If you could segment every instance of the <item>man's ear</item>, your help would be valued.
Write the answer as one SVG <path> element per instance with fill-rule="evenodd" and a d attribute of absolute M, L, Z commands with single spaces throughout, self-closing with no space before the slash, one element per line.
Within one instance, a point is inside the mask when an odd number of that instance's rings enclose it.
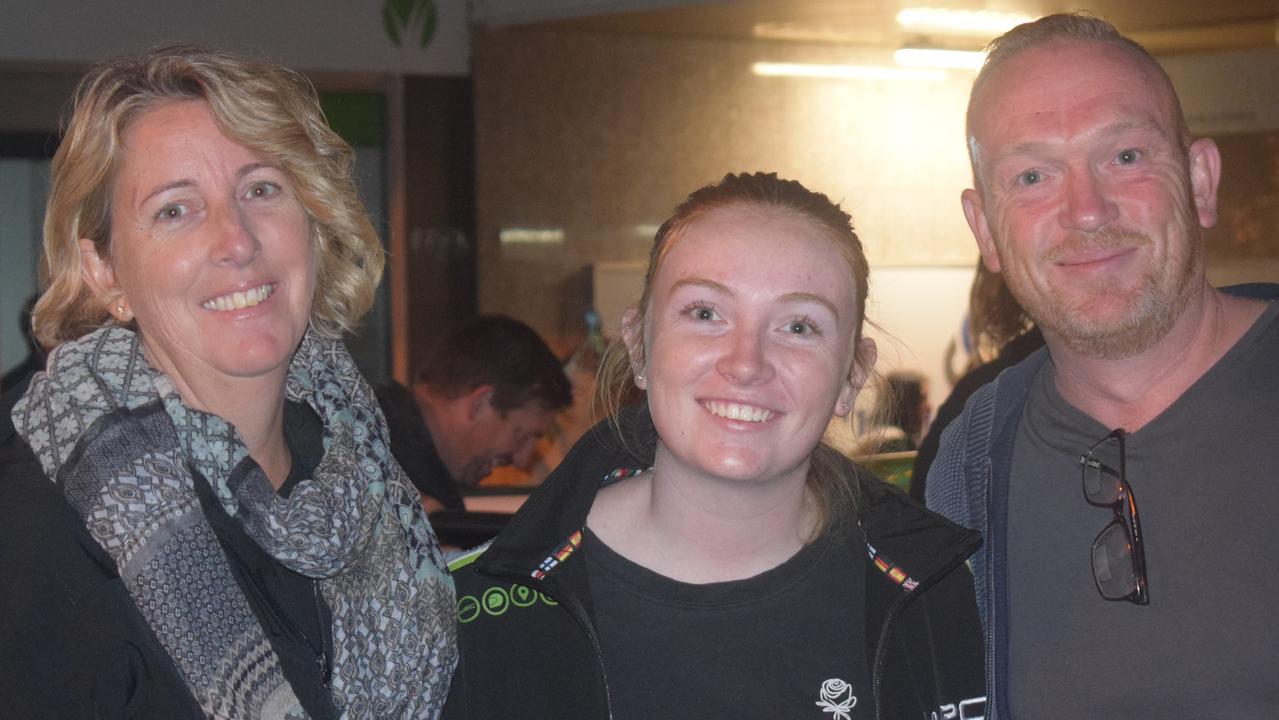
<path fill-rule="evenodd" d="M 991 273 L 999 273 L 1001 268 L 997 251 L 984 211 L 983 201 L 978 190 L 970 188 L 964 190 L 961 195 L 961 203 L 965 217 L 978 246 L 983 262 Z"/>
<path fill-rule="evenodd" d="M 646 389 L 645 368 L 645 351 L 643 345 L 644 338 L 643 325 L 644 319 L 637 308 L 630 308 L 625 311 L 622 320 L 622 331 L 623 341 L 626 347 L 632 371 L 635 375 L 635 384 L 641 389 Z"/>
<path fill-rule="evenodd" d="M 1219 185 L 1221 162 L 1220 152 L 1214 141 L 1209 138 L 1200 138 L 1192 142 L 1188 151 L 1191 187 L 1199 224 L 1204 228 L 1209 228 L 1216 224 L 1217 217 L 1217 193 Z"/>
<path fill-rule="evenodd" d="M 479 385 L 463 397 L 466 419 L 470 422 L 474 422 L 486 412 L 496 412 L 491 403 L 495 387 L 491 385 Z"/>
<path fill-rule="evenodd" d="M 93 240 L 82 237 L 79 241 L 82 279 L 98 301 L 102 303 L 108 313 L 121 322 L 132 320 L 133 314 L 126 297 L 119 285 L 110 262 L 99 254 Z"/>

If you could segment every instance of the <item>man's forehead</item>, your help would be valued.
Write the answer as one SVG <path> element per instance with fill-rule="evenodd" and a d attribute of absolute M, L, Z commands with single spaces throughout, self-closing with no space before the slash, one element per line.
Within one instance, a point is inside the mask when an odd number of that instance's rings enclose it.
<path fill-rule="evenodd" d="M 980 111 L 991 105 L 997 105 L 1007 97 L 1027 96 L 1053 88 L 1072 88 L 1076 90 L 1099 85 L 1127 86 L 1135 85 L 1161 91 L 1165 89 L 1160 70 L 1136 51 L 1111 43 L 1095 41 L 1060 40 L 1024 50 L 1005 59 L 982 78 L 970 101 L 970 108 Z"/>
<path fill-rule="evenodd" d="M 1071 125 L 1080 126 L 1128 121 L 1166 125 L 1169 132 L 1177 133 L 1175 95 L 1158 69 L 1135 51 L 1109 43 L 1071 40 L 1054 42 L 1025 50 L 1005 59 L 985 77 L 981 78 L 971 98 L 969 110 L 969 143 L 974 161 L 989 159 L 993 144 L 1025 141 L 1009 137 L 1009 131 L 1022 127 L 1069 132 Z"/>

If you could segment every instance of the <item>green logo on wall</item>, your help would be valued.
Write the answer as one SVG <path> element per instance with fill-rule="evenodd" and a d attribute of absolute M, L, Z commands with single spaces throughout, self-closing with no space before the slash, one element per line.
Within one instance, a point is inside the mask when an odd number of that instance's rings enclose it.
<path fill-rule="evenodd" d="M 417 33 L 419 47 L 426 47 L 434 36 L 437 23 L 437 12 L 433 0 L 385 0 L 382 10 L 384 26 L 388 36 L 397 46 L 402 46 L 406 38 L 411 37 L 413 28 L 420 25 L 420 29 Z"/>

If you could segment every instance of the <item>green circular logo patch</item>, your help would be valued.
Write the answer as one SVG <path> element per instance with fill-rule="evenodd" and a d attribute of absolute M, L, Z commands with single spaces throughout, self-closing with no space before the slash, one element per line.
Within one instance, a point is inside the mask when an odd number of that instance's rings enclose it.
<path fill-rule="evenodd" d="M 466 595 L 459 598 L 457 604 L 457 618 L 459 623 L 469 623 L 478 617 L 480 610 L 480 602 L 474 595 Z"/>
<path fill-rule="evenodd" d="M 498 586 L 494 586 L 485 591 L 482 597 L 482 605 L 485 612 L 492 616 L 499 616 L 505 613 L 509 609 L 510 599 L 504 588 Z"/>

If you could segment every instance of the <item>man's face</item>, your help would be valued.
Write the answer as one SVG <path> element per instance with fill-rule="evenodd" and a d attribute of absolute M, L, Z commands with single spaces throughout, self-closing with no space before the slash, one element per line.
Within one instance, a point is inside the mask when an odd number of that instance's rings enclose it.
<path fill-rule="evenodd" d="M 1195 291 L 1203 287 L 1202 228 L 1214 223 L 1219 158 L 1214 143 L 1202 138 L 1185 149 L 1171 94 L 1155 71 L 1121 48 L 1100 43 L 1064 41 L 1021 52 L 995 71 L 973 100 L 970 139 L 980 190 L 966 190 L 961 201 L 987 268 L 1002 273 L 1014 294 L 1047 335 L 1081 356 L 1103 359 L 1126 358 L 1146 350 L 1167 333 Z"/>
<path fill-rule="evenodd" d="M 549 428 L 553 413 L 537 403 L 527 403 L 503 413 L 495 409 L 488 400 L 484 400 L 467 430 L 467 437 L 462 439 L 461 445 L 464 449 L 457 461 L 449 466 L 455 481 L 464 487 L 474 487 L 496 467 L 528 460 L 537 441 Z"/>

